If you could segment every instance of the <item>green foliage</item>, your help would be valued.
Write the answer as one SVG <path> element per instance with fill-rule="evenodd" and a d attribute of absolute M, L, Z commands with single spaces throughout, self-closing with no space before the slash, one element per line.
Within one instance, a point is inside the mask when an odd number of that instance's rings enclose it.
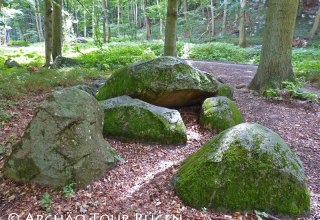
<path fill-rule="evenodd" d="M 8 45 L 11 46 L 22 46 L 26 47 L 30 45 L 30 43 L 26 41 L 22 40 L 11 40 Z"/>
<path fill-rule="evenodd" d="M 263 93 L 263 95 L 269 98 L 275 99 L 277 100 L 281 100 L 283 99 L 281 94 L 281 90 L 277 88 L 267 88 Z"/>
<path fill-rule="evenodd" d="M 114 43 L 112 44 L 108 44 L 108 47 L 102 50 L 95 51 L 82 55 L 80 59 L 86 67 L 96 67 L 103 70 L 110 69 L 115 69 L 133 63 L 150 59 L 157 57 L 152 50 L 146 44 L 124 43 Z"/>
<path fill-rule="evenodd" d="M 30 92 L 47 91 L 55 87 L 62 86 L 70 86 L 82 83 L 88 80 L 93 79 L 99 78 L 103 77 L 109 73 L 104 72 L 93 69 L 81 68 L 78 67 L 74 68 L 50 69 L 43 69 L 39 71 L 41 72 L 30 73 L 25 69 L 8 69 L 0 74 L 0 92 L 3 96 L 7 98 L 14 97 L 18 97 L 22 95 L 27 94 Z"/>
<path fill-rule="evenodd" d="M 249 59 L 250 59 L 250 55 L 247 50 L 246 50 L 234 45 L 225 43 L 207 43 L 205 44 L 201 44 L 195 45 L 191 48 L 190 55 L 189 53 L 190 58 L 193 58 L 205 60 L 206 60 L 229 61 L 241 63 L 248 63 Z"/>
<path fill-rule="evenodd" d="M 285 81 L 283 82 L 282 83 L 283 87 L 282 89 L 276 88 L 270 88 L 266 89 L 263 93 L 264 96 L 274 99 L 279 100 L 283 100 L 283 96 L 286 94 L 295 99 L 305 100 L 314 101 L 318 101 L 319 99 L 318 95 L 312 93 L 302 88 L 303 84 L 303 83 L 299 81 L 293 82 L 289 81 Z"/>
<path fill-rule="evenodd" d="M 47 192 L 46 191 L 43 195 L 42 200 L 40 202 L 40 207 L 44 209 L 44 210 L 48 212 L 53 208 L 53 204 L 51 195 Z"/>
<path fill-rule="evenodd" d="M 13 101 L 9 101 L 3 100 L 0 99 L 1 100 L 0 105 L 0 122 L 10 122 L 12 120 L 13 114 L 8 112 L 5 110 L 7 106 L 14 105 L 14 102 Z M 1 125 L 0 123 L 0 127 L 1 129 Z"/>
<path fill-rule="evenodd" d="M 320 88 L 320 61 L 319 63 L 320 57 L 320 51 L 315 49 L 302 49 L 294 51 L 293 56 L 293 64 L 295 69 L 295 73 L 298 78 L 302 78 L 311 82 L 317 83 Z"/>
<path fill-rule="evenodd" d="M 316 101 L 318 100 L 318 96 L 317 95 L 310 92 L 304 90 L 300 87 L 295 84 L 295 83 L 288 81 L 284 81 L 283 84 L 284 88 L 288 91 L 291 96 L 292 97 L 297 99 L 304 100 Z"/>
<path fill-rule="evenodd" d="M 63 196 L 67 198 L 71 196 L 71 195 L 75 193 L 74 188 L 73 188 L 75 184 L 76 183 L 70 183 L 72 184 L 67 185 L 62 188 L 62 192 Z"/>

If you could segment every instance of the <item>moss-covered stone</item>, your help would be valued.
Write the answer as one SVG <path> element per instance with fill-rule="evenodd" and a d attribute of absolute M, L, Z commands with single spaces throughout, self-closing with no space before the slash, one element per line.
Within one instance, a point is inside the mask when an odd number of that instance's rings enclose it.
<path fill-rule="evenodd" d="M 169 109 L 152 105 L 143 101 L 137 99 L 133 99 L 128 96 L 123 96 L 99 102 L 104 109 L 105 116 L 104 117 L 104 124 L 103 131 L 106 135 L 127 140 L 133 140 L 151 143 L 170 144 L 182 144 L 186 143 L 187 139 L 186 129 L 179 112 L 176 110 Z"/>
<path fill-rule="evenodd" d="M 234 88 L 229 84 L 221 84 L 218 88 L 218 90 L 216 94 L 218 96 L 224 96 L 229 98 L 232 99 L 234 91 Z"/>
<path fill-rule="evenodd" d="M 183 202 L 193 207 L 200 208 L 204 207 L 222 211 L 237 211 L 260 210 L 277 214 L 293 215 L 294 216 L 310 212 L 310 197 L 307 188 L 302 164 L 296 155 L 285 143 L 280 136 L 269 129 L 257 124 L 244 123 L 233 127 L 221 133 L 209 141 L 198 151 L 185 160 L 175 177 L 175 187 L 177 193 Z"/>
<path fill-rule="evenodd" d="M 74 183 L 78 186 L 90 183 L 93 179 L 98 177 L 114 164 L 116 155 L 108 143 L 104 140 L 102 135 L 103 111 L 96 99 L 85 92 L 74 88 L 54 92 L 48 96 L 44 102 L 40 104 L 33 119 L 29 124 L 24 135 L 19 143 L 13 147 L 13 151 L 7 160 L 4 166 L 4 176 L 19 182 L 24 181 L 29 181 L 51 186 L 55 187 L 62 186 L 70 183 Z"/>
<path fill-rule="evenodd" d="M 189 105 L 202 102 L 206 98 L 213 96 L 215 96 L 218 90 L 223 84 L 216 80 L 213 76 L 195 69 L 190 66 L 183 60 L 173 57 L 162 57 L 145 62 L 134 64 L 121 69 L 114 72 L 112 76 L 107 80 L 105 84 L 98 92 L 96 96 L 98 100 L 104 100 L 120 96 L 125 95 L 140 99 L 147 102 L 158 106 L 169 107 L 173 107 Z"/>
<path fill-rule="evenodd" d="M 220 96 L 218 97 L 214 97 L 206 99 L 203 103 L 200 115 L 200 123 L 203 127 L 211 130 L 215 130 L 219 132 L 238 124 L 242 123 L 243 118 L 241 113 L 234 102 L 226 97 Z"/>

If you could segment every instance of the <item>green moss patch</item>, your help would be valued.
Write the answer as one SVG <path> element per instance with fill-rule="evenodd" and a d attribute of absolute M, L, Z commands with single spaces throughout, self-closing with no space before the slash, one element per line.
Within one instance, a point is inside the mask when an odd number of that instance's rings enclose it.
<path fill-rule="evenodd" d="M 161 57 L 156 59 L 141 63 L 134 64 L 115 71 L 102 88 L 98 92 L 96 96 L 98 100 L 104 100 L 124 95 L 126 95 L 143 100 L 152 104 L 167 107 L 171 107 L 184 106 L 199 103 L 206 98 L 213 96 L 217 93 L 218 89 L 222 84 L 216 80 L 213 76 L 195 69 L 190 66 L 184 61 L 174 57 Z"/>
<path fill-rule="evenodd" d="M 219 132 L 238 124 L 243 121 L 242 115 L 235 103 L 226 97 L 221 96 L 217 97 L 207 98 L 203 103 L 200 115 L 200 125 L 211 130 L 215 130 Z"/>
<path fill-rule="evenodd" d="M 295 154 L 276 133 L 260 125 L 244 123 L 233 127 L 223 132 L 209 141 L 198 151 L 185 160 L 178 172 L 175 179 L 175 185 L 177 193 L 184 203 L 196 208 L 201 208 L 205 207 L 220 211 L 237 211 L 260 210 L 268 212 L 295 216 L 310 212 L 310 197 L 306 186 L 304 172 L 301 162 Z"/>
<path fill-rule="evenodd" d="M 119 97 L 100 102 L 104 109 L 104 124 L 103 131 L 106 135 L 120 138 L 126 140 L 134 140 L 151 143 L 170 144 L 186 144 L 187 139 L 186 129 L 179 112 L 176 110 L 169 109 L 152 105 L 137 99 L 133 99 L 128 96 Z"/>

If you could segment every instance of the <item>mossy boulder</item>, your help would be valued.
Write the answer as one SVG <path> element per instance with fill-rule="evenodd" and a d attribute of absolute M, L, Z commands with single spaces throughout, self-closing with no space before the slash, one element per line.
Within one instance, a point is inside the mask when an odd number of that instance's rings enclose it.
<path fill-rule="evenodd" d="M 200 123 L 202 127 L 220 132 L 233 126 L 242 123 L 243 119 L 242 115 L 235 103 L 228 98 L 223 96 L 216 97 L 212 97 L 207 99 L 203 102 L 201 111 L 200 116 Z"/>
<path fill-rule="evenodd" d="M 178 195 L 184 203 L 196 208 L 208 208 L 220 211 L 237 211 L 260 210 L 272 213 L 297 216 L 297 215 L 308 213 L 310 209 L 310 196 L 305 182 L 305 178 L 302 164 L 296 155 L 281 138 L 281 137 L 269 129 L 260 125 L 256 124 L 243 123 L 226 130 L 209 141 L 198 151 L 185 160 L 176 175 L 175 180 L 175 187 Z"/>
<path fill-rule="evenodd" d="M 118 96 L 127 95 L 131 97 L 140 99 L 147 102 L 158 106 L 169 107 L 177 107 L 195 104 L 201 102 L 206 98 L 214 96 L 218 93 L 220 87 L 224 86 L 224 84 L 215 79 L 213 76 L 192 67 L 182 60 L 174 57 L 161 57 L 148 61 L 134 64 L 115 71 L 111 77 L 107 80 L 105 84 L 98 92 L 96 96 L 98 100 L 104 100 Z"/>
<path fill-rule="evenodd" d="M 132 98 L 128 96 L 122 96 L 99 102 L 104 109 L 104 122 L 103 133 L 109 136 L 120 138 L 126 140 L 132 140 L 150 143 L 171 144 L 184 144 L 187 140 L 186 128 L 181 117 L 179 112 L 176 110 L 155 106 L 140 100 Z"/>
<path fill-rule="evenodd" d="M 19 182 L 32 182 L 57 187 L 73 183 L 79 186 L 90 183 L 93 179 L 98 177 L 114 164 L 117 156 L 108 143 L 104 140 L 102 135 L 103 117 L 103 110 L 96 99 L 85 92 L 76 88 L 71 88 L 52 93 L 43 101 L 37 109 L 34 117 L 28 126 L 20 142 L 13 147 L 13 151 L 5 163 L 4 168 L 4 176 Z"/>
<path fill-rule="evenodd" d="M 80 62 L 74 59 L 66 57 L 61 56 L 57 56 L 54 61 L 52 65 L 52 68 L 56 69 L 61 68 L 70 67 L 79 66 L 80 64 Z"/>

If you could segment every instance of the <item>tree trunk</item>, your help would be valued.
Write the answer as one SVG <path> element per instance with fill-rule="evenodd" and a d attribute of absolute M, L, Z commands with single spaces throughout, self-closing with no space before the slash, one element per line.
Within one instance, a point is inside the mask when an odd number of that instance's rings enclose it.
<path fill-rule="evenodd" d="M 259 66 L 256 74 L 254 78 L 250 83 L 249 88 L 262 92 L 269 87 L 274 88 L 281 88 L 282 84 L 282 81 L 288 80 L 292 80 L 294 76 L 291 62 L 292 48 L 292 41 L 299 0 L 288 0 L 284 1 L 274 0 L 268 0 L 268 8 L 266 18 L 264 35 L 263 44 Z"/>
<path fill-rule="evenodd" d="M 225 34 L 227 25 L 227 14 L 228 4 L 228 0 L 224 0 L 224 9 L 223 20 L 222 29 L 222 33 Z"/>
<path fill-rule="evenodd" d="M 38 12 L 38 18 L 40 30 L 40 39 L 41 37 L 40 41 L 44 41 L 43 25 L 42 19 L 40 11 L 40 4 L 39 0 L 35 0 L 36 4 L 36 8 Z"/>
<path fill-rule="evenodd" d="M 210 6 L 211 12 L 211 36 L 214 36 L 215 34 L 215 9 L 214 0 L 212 0 L 210 1 L 211 5 L 211 8 Z"/>
<path fill-rule="evenodd" d="M 176 56 L 176 49 L 177 25 L 177 18 L 178 4 L 178 0 L 168 0 L 167 11 L 167 16 L 165 30 L 165 35 L 164 54 L 166 56 Z"/>
<path fill-rule="evenodd" d="M 52 4 L 51 0 L 46 0 L 44 1 L 45 5 L 44 17 L 45 25 L 45 61 L 46 59 L 45 66 L 48 67 L 49 67 L 52 59 Z"/>
<path fill-rule="evenodd" d="M 117 30 L 117 34 L 119 38 L 120 32 L 120 0 L 117 0 L 117 26 L 118 24 Z"/>
<path fill-rule="evenodd" d="M 240 2 L 241 7 L 241 11 L 239 25 L 239 43 L 240 47 L 244 47 L 243 48 L 247 47 L 246 36 L 246 6 L 247 0 L 241 0 L 241 4 Z"/>
<path fill-rule="evenodd" d="M 108 32 L 109 30 L 108 13 L 107 11 L 108 9 L 107 0 L 102 0 L 103 17 L 103 23 L 102 21 L 103 29 L 103 42 L 106 43 L 108 38 L 107 38 L 109 34 Z"/>
<path fill-rule="evenodd" d="M 159 29 L 160 35 L 160 39 L 163 39 L 163 22 L 161 13 L 160 8 L 161 7 L 160 4 L 160 0 L 157 0 L 157 4 L 159 8 L 159 27 L 160 31 Z"/>
<path fill-rule="evenodd" d="M 83 36 L 86 37 L 87 35 L 87 24 L 86 15 L 86 11 L 84 11 L 84 18 L 83 16 L 84 21 L 84 25 Z"/>
<path fill-rule="evenodd" d="M 144 20 L 144 23 L 146 31 L 146 40 L 149 40 L 147 41 L 151 40 L 151 24 L 149 19 L 146 14 L 146 10 L 147 0 L 144 0 L 143 3 Z"/>
<path fill-rule="evenodd" d="M 312 39 L 315 35 L 318 29 L 320 21 L 320 7 L 319 10 L 318 9 L 317 14 L 315 20 L 313 24 L 313 26 L 309 34 L 309 39 Z"/>
<path fill-rule="evenodd" d="M 92 3 L 92 21 L 91 19 L 92 25 L 92 38 L 95 39 L 96 39 L 96 28 L 97 26 L 95 18 L 96 11 L 95 8 L 95 0 L 93 0 Z"/>
<path fill-rule="evenodd" d="M 62 54 L 62 0 L 53 0 L 53 30 L 52 49 L 52 57 L 54 61 L 57 56 L 61 56 Z"/>

